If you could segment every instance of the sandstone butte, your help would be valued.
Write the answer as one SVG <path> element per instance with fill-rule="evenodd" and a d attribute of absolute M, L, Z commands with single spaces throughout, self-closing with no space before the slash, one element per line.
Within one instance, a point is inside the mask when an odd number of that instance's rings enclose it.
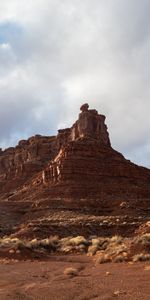
<path fill-rule="evenodd" d="M 69 211 L 83 211 L 96 215 L 125 215 L 134 218 L 145 216 L 147 218 L 150 207 L 150 170 L 146 168 L 138 166 L 128 160 L 125 159 L 123 155 L 112 148 L 109 136 L 105 122 L 105 116 L 100 114 L 94 109 L 89 109 L 88 103 L 81 106 L 81 111 L 78 119 L 71 128 L 59 130 L 57 136 L 45 136 L 37 135 L 32 137 L 27 140 L 21 140 L 16 147 L 12 147 L 4 150 L 0 149 L 0 198 L 1 222 L 0 220 L 1 235 L 8 233 L 14 233 L 23 230 L 23 226 L 33 219 L 38 222 L 38 218 L 45 216 L 54 210 L 53 221 L 56 216 L 56 210 L 64 210 L 64 218 L 71 218 L 71 213 L 66 217 L 66 209 Z M 46 226 L 55 232 L 52 222 Z M 61 233 L 60 229 L 55 233 Z"/>

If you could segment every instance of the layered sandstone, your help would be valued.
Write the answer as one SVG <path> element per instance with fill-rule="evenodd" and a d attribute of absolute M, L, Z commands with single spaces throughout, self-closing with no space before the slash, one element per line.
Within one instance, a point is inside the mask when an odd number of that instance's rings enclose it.
<path fill-rule="evenodd" d="M 81 105 L 81 112 L 78 119 L 73 126 L 69 129 L 59 130 L 57 138 L 58 149 L 60 149 L 56 157 L 52 160 L 48 166 L 43 172 L 43 183 L 70 180 L 71 182 L 72 178 L 76 181 L 81 180 L 80 176 L 85 175 L 89 172 L 89 176 L 97 176 L 97 172 L 98 166 L 93 164 L 93 170 L 96 166 L 96 174 L 92 174 L 88 169 L 89 168 L 86 163 L 90 164 L 90 158 L 97 160 L 97 151 L 102 151 L 105 147 L 110 152 L 111 146 L 109 136 L 105 122 L 105 116 L 101 115 L 95 110 L 88 110 L 88 104 Z M 82 157 L 84 160 L 82 164 Z M 83 176 L 82 181 L 85 180 Z"/>
<path fill-rule="evenodd" d="M 59 148 L 60 148 L 65 145 L 72 141 L 76 141 L 76 140 L 85 138 L 90 139 L 99 140 L 101 144 L 105 145 L 109 147 L 110 145 L 110 141 L 109 136 L 105 122 L 105 116 L 100 114 L 94 109 L 89 109 L 88 110 L 89 106 L 88 104 L 85 104 L 80 107 L 81 112 L 78 119 L 73 125 L 71 128 L 68 128 L 63 130 L 59 130 L 58 133 L 57 140 Z"/>
<path fill-rule="evenodd" d="M 0 187 L 3 192 L 9 191 L 18 187 L 23 184 L 27 181 L 31 179 L 34 175 L 40 171 L 45 167 L 47 163 L 59 155 L 64 147 L 73 141 L 84 138 L 98 140 L 101 144 L 106 145 L 110 148 L 110 142 L 109 137 L 105 123 L 105 118 L 103 115 L 99 115 L 97 111 L 88 109 L 88 104 L 84 104 L 81 108 L 81 113 L 79 114 L 79 118 L 72 127 L 67 129 L 59 130 L 57 136 L 50 137 L 46 137 L 38 135 L 32 137 L 27 140 L 21 140 L 16 147 L 12 147 L 5 150 L 0 149 Z M 57 175 L 54 168 L 52 172 L 54 172 L 54 179 Z"/>
<path fill-rule="evenodd" d="M 95 110 L 89 108 L 88 104 L 81 105 L 81 111 L 78 119 L 71 128 L 59 130 L 57 135 L 52 137 L 45 137 L 37 135 L 26 140 L 20 141 L 16 147 L 4 150 L 0 150 L 0 235 L 12 234 L 16 236 L 35 236 L 45 237 L 49 235 L 57 234 L 63 236 L 75 234 L 77 235 L 82 234 L 86 235 L 97 234 L 105 235 L 118 234 L 126 235 L 133 234 L 136 229 L 148 220 L 148 213 L 150 209 L 150 170 L 143 167 L 140 167 L 125 159 L 123 155 L 112 148 L 111 145 L 104 116 L 100 114 Z"/>
<path fill-rule="evenodd" d="M 16 147 L 12 147 L 0 152 L 0 184 L 1 192 L 6 192 L 19 186 L 29 179 L 35 174 L 44 168 L 47 162 L 55 156 L 58 150 L 55 141 L 54 143 L 55 137 L 46 137 L 38 135 L 32 137 L 27 140 L 21 140 Z"/>
<path fill-rule="evenodd" d="M 45 186 L 49 188 L 50 194 L 56 197 L 73 198 L 103 199 L 112 201 L 112 199 L 122 199 L 122 201 L 133 199 L 137 199 L 150 198 L 150 189 L 149 185 L 150 179 L 150 170 L 136 165 L 125 159 L 123 155 L 114 150 L 111 146 L 105 122 L 105 116 L 98 114 L 96 110 L 88 110 L 88 104 L 84 104 L 81 108 L 81 112 L 78 119 L 71 129 L 67 129 L 68 136 L 65 144 L 63 142 L 59 152 L 56 156 L 47 166 L 42 173 L 42 181 Z M 63 132 L 64 135 L 65 130 Z"/>
<path fill-rule="evenodd" d="M 10 148 L 0 152 L 0 181 L 1 193 L 10 192 L 16 188 L 21 190 L 25 185 L 27 190 L 29 186 L 30 193 L 38 193 L 39 188 L 48 192 L 50 198 L 72 199 L 96 199 L 114 202 L 118 199 L 125 201 L 132 199 L 142 201 L 145 199 L 150 199 L 150 170 L 136 165 L 125 159 L 123 155 L 114 150 L 111 146 L 109 136 L 105 122 L 105 116 L 101 115 L 95 110 L 89 108 L 88 104 L 82 105 L 78 120 L 74 123 L 72 127 L 58 131 L 58 135 L 53 137 L 43 137 L 39 135 L 30 138 L 26 141 L 20 141 L 18 145 L 14 148 Z"/>

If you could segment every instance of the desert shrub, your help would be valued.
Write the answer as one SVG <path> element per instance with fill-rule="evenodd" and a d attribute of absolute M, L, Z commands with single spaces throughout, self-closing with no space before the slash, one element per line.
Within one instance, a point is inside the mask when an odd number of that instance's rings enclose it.
<path fill-rule="evenodd" d="M 65 245 L 62 245 L 60 251 L 67 254 L 68 253 L 72 253 L 74 251 L 74 247 Z"/>
<path fill-rule="evenodd" d="M 67 267 L 64 271 L 64 274 L 70 276 L 77 276 L 79 271 L 78 270 L 78 269 L 70 267 L 68 269 Z"/>
<path fill-rule="evenodd" d="M 97 257 L 96 262 L 98 264 L 107 263 L 112 261 L 111 256 L 110 258 L 109 254 L 105 254 L 103 253 L 101 254 Z"/>
<path fill-rule="evenodd" d="M 82 244 L 86 246 L 87 244 L 88 246 L 88 241 L 82 236 L 76 236 L 78 237 L 74 237 L 72 238 L 68 241 L 69 245 L 74 246 L 78 246 Z"/>
<path fill-rule="evenodd" d="M 117 257 L 118 256 L 127 256 L 127 247 L 125 243 L 124 242 L 123 238 L 119 236 L 114 236 L 108 240 L 107 247 L 108 248 L 104 249 L 106 254 L 107 254 L 113 258 Z"/>
<path fill-rule="evenodd" d="M 72 237 L 64 237 L 66 238 L 62 238 L 60 241 L 60 252 L 67 253 L 69 253 L 73 251 L 73 247 L 71 246 L 69 242 Z"/>
<path fill-rule="evenodd" d="M 133 262 L 137 262 L 140 261 L 144 262 L 145 261 L 149 261 L 150 259 L 150 254 L 146 254 L 140 253 L 141 254 L 137 254 L 132 257 Z"/>
<path fill-rule="evenodd" d="M 49 239 L 47 238 L 45 239 L 43 239 L 38 241 L 39 247 L 48 248 L 49 246 Z"/>
<path fill-rule="evenodd" d="M 91 256 L 95 255 L 99 249 L 100 248 L 96 245 L 90 245 L 88 248 L 88 255 Z"/>
<path fill-rule="evenodd" d="M 85 253 L 86 251 L 86 246 L 84 244 L 80 244 L 82 245 L 77 246 L 77 250 L 82 253 Z"/>
<path fill-rule="evenodd" d="M 150 246 L 150 233 L 149 233 L 142 235 L 138 237 L 135 241 L 136 244 L 140 243 L 141 244 L 144 246 Z"/>
<path fill-rule="evenodd" d="M 110 254 L 111 252 L 111 255 L 117 255 L 121 254 L 125 252 L 127 252 L 127 248 L 125 244 L 119 245 L 114 245 L 110 244 L 107 250 Z"/>
<path fill-rule="evenodd" d="M 91 256 L 96 254 L 98 250 L 99 251 L 102 250 L 106 250 L 109 243 L 109 238 L 105 238 L 101 237 L 99 238 L 95 238 L 91 240 L 91 244 L 88 248 L 88 255 Z"/>
<path fill-rule="evenodd" d="M 39 248 L 40 243 L 41 242 L 36 239 L 32 239 L 32 240 L 26 243 L 26 247 L 32 249 L 32 250 L 35 249 Z"/>
<path fill-rule="evenodd" d="M 107 247 L 109 243 L 109 238 L 105 238 L 102 237 L 95 239 L 92 239 L 92 245 L 97 245 L 98 249 L 101 250 L 105 250 Z"/>
<path fill-rule="evenodd" d="M 12 248 L 17 250 L 18 248 L 19 250 L 25 246 L 23 241 L 17 238 L 11 238 L 7 237 L 7 238 L 0 239 L 0 247 L 5 248 Z"/>
<path fill-rule="evenodd" d="M 53 250 L 54 251 L 58 250 L 60 246 L 60 240 L 58 236 L 53 236 L 55 237 L 50 237 L 49 240 L 49 250 Z"/>
<path fill-rule="evenodd" d="M 26 246 L 26 245 L 24 241 L 20 240 L 19 239 L 18 243 L 17 243 L 12 247 L 16 250 L 20 250 L 19 251 L 27 247 Z"/>
<path fill-rule="evenodd" d="M 59 238 L 57 236 L 53 236 L 55 237 L 52 237 L 45 239 L 40 240 L 34 239 L 28 242 L 27 242 L 26 246 L 31 249 L 34 250 L 38 249 L 43 248 L 51 252 L 52 251 L 56 251 L 58 249 L 59 245 Z"/>
<path fill-rule="evenodd" d="M 113 258 L 113 262 L 118 263 L 124 262 L 125 260 L 125 256 L 121 255 L 117 255 L 117 256 Z"/>
<path fill-rule="evenodd" d="M 88 243 L 88 241 L 82 236 L 78 236 L 76 237 L 69 237 L 61 239 L 60 244 L 60 251 L 66 253 L 78 252 L 81 253 L 86 252 L 87 247 Z"/>
<path fill-rule="evenodd" d="M 109 238 L 105 238 L 101 237 L 100 238 L 92 239 L 92 245 L 97 245 L 100 251 L 101 250 L 105 250 L 107 247 L 109 243 Z"/>
<path fill-rule="evenodd" d="M 41 240 L 40 239 L 39 246 L 46 249 L 50 251 L 56 251 L 59 247 L 60 242 L 58 236 L 54 236 L 49 238 Z"/>
<path fill-rule="evenodd" d="M 69 237 L 61 238 L 60 242 L 62 246 L 65 245 L 67 246 L 70 245 L 70 239 L 73 237 L 67 236 Z"/>
<path fill-rule="evenodd" d="M 120 236 L 116 235 L 111 238 L 110 239 L 110 243 L 115 244 L 121 244 L 123 240 L 124 239 Z"/>

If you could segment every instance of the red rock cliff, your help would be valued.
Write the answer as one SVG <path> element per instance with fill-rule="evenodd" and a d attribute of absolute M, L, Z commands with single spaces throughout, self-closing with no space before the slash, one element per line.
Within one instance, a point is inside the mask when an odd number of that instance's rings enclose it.
<path fill-rule="evenodd" d="M 81 113 L 79 114 L 79 118 L 72 127 L 71 129 L 64 130 L 59 133 L 58 137 L 61 142 L 60 150 L 56 156 L 47 166 L 42 173 L 42 181 L 45 186 L 49 187 L 49 193 L 54 196 L 68 198 L 91 198 L 108 199 L 119 198 L 125 200 L 131 198 L 137 198 L 150 197 L 150 189 L 149 185 L 150 179 L 150 170 L 136 165 L 125 159 L 123 155 L 112 149 L 110 142 L 109 137 L 105 123 L 105 116 L 101 115 L 95 110 L 88 109 L 88 104 L 84 104 L 81 108 Z"/>
<path fill-rule="evenodd" d="M 35 136 L 26 141 L 21 141 L 16 148 L 10 148 L 0 152 L 0 187 L 2 193 L 9 192 L 16 188 L 22 189 L 23 186 L 26 186 L 26 190 L 30 189 L 30 195 L 34 194 L 37 195 L 39 188 L 41 191 L 39 197 L 43 197 L 46 189 L 49 199 L 98 199 L 98 201 L 120 199 L 119 201 L 134 200 L 134 202 L 139 201 L 150 201 L 150 170 L 136 165 L 125 159 L 123 155 L 112 149 L 110 142 L 109 136 L 105 122 L 105 116 L 101 115 L 95 110 L 89 108 L 88 104 L 81 105 L 81 112 L 78 119 L 71 128 L 59 130 L 57 137 L 47 137 Z"/>

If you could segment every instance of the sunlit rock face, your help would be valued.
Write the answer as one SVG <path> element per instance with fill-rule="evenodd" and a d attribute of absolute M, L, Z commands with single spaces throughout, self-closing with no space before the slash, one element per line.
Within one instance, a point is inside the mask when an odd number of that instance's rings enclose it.
<path fill-rule="evenodd" d="M 54 159 L 52 159 L 42 173 L 42 181 L 45 186 L 49 187 L 50 194 L 56 197 L 77 198 L 83 198 L 116 199 L 121 199 L 125 200 L 131 198 L 150 197 L 150 190 L 149 186 L 150 174 L 150 170 L 136 165 L 125 159 L 123 155 L 114 150 L 111 146 L 109 136 L 105 122 L 105 116 L 101 115 L 95 110 L 89 108 L 88 104 L 81 105 L 81 112 L 78 119 L 70 129 L 59 131 L 58 135 L 56 139 L 60 149 Z"/>
<path fill-rule="evenodd" d="M 66 145 L 72 141 L 76 141 L 79 139 L 91 139 L 100 141 L 100 143 L 110 146 L 110 143 L 106 125 L 105 124 L 105 118 L 103 115 L 99 115 L 97 111 L 88 109 L 88 104 L 84 104 L 81 108 L 81 113 L 79 114 L 79 118 L 71 128 L 66 129 L 58 131 L 58 135 L 53 137 L 46 137 L 38 135 L 32 137 L 27 140 L 21 140 L 16 147 L 11 147 L 3 151 L 0 149 L 0 181 L 13 180 L 13 186 L 17 185 L 17 180 L 18 178 L 18 184 L 20 180 L 25 180 L 33 175 L 37 172 L 41 170 L 48 162 L 57 156 L 62 147 Z M 51 171 L 57 174 L 55 170 Z M 16 184 L 14 181 L 15 178 Z"/>
<path fill-rule="evenodd" d="M 136 165 L 124 158 L 123 155 L 113 149 L 111 145 L 104 116 L 100 114 L 94 109 L 89 109 L 88 104 L 83 104 L 80 109 L 78 120 L 70 128 L 59 130 L 57 136 L 49 137 L 37 135 L 26 140 L 22 140 L 15 148 L 10 148 L 0 152 L 0 196 L 15 190 L 20 191 L 14 199 L 24 199 L 24 201 L 29 198 L 33 201 L 39 199 L 43 199 L 45 194 L 50 201 L 56 199 L 69 199 L 70 203 L 75 203 L 75 199 L 79 200 L 81 205 L 83 200 L 87 199 L 86 206 L 92 201 L 92 205 L 105 206 L 111 207 L 127 201 L 133 202 L 136 207 L 143 201 L 148 205 L 150 204 L 150 170 Z"/>
<path fill-rule="evenodd" d="M 79 138 L 90 138 L 98 140 L 103 144 L 110 146 L 110 142 L 109 137 L 107 130 L 107 126 L 105 124 L 105 116 L 103 115 L 98 114 L 98 112 L 94 109 L 90 109 L 89 111 L 89 107 L 88 104 L 85 104 L 80 107 L 81 113 L 79 114 L 79 118 L 76 122 L 71 129 L 71 140 L 75 140 Z"/>
<path fill-rule="evenodd" d="M 78 119 L 73 125 L 71 128 L 68 128 L 63 130 L 59 130 L 58 133 L 58 138 L 57 136 L 59 146 L 65 145 L 68 142 L 73 141 L 84 138 L 91 139 L 99 140 L 102 144 L 109 146 L 110 146 L 110 142 L 109 135 L 107 131 L 107 127 L 105 124 L 105 116 L 100 114 L 94 109 L 89 109 L 89 104 L 85 104 L 80 107 L 81 112 Z"/>
<path fill-rule="evenodd" d="M 62 180 L 71 180 L 72 176 L 75 180 L 79 180 L 81 173 L 84 177 L 86 172 L 88 174 L 88 168 L 90 164 L 89 158 L 91 157 L 96 158 L 97 154 L 96 154 L 95 150 L 103 147 L 103 146 L 111 148 L 109 136 L 105 122 L 105 116 L 100 114 L 94 109 L 89 109 L 89 105 L 86 103 L 80 107 L 81 112 L 78 119 L 71 128 L 64 129 L 58 131 L 58 135 L 56 138 L 57 142 L 57 146 L 60 150 L 58 154 L 55 159 L 51 161 L 48 167 L 44 170 L 42 175 L 44 183 L 51 181 L 56 182 Z M 78 166 L 76 165 L 78 158 L 78 153 L 84 157 L 84 164 L 79 173 L 80 163 Z M 71 152 L 76 160 L 72 164 L 72 160 L 69 160 L 69 166 L 65 167 L 68 160 L 71 156 Z M 87 167 L 85 158 L 87 155 L 87 161 L 88 165 Z M 92 175 L 89 169 L 89 175 Z M 97 170 L 95 174 L 97 176 Z M 76 179 L 74 178 L 76 173 Z M 91 149 L 91 144 L 92 146 L 93 149 Z"/>
<path fill-rule="evenodd" d="M 4 150 L 4 151 L 0 150 L 0 183 L 1 191 L 7 191 L 11 189 L 14 189 L 22 184 L 27 180 L 42 169 L 46 164 L 51 159 L 57 154 L 58 150 L 55 144 L 55 137 L 46 137 L 38 135 L 32 137 L 27 140 L 21 140 L 16 147 L 12 147 Z"/>

